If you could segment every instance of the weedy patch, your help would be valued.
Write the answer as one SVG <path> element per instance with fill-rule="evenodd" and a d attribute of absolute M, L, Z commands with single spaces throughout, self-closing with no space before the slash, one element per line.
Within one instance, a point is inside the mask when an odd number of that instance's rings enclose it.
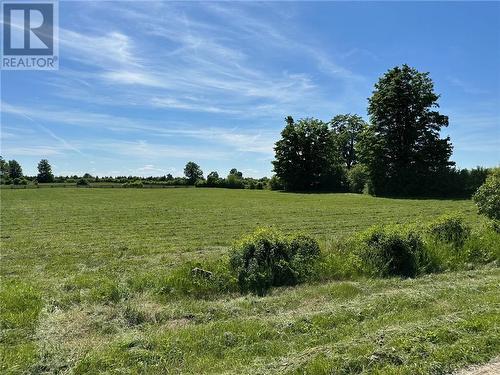
<path fill-rule="evenodd" d="M 431 236 L 440 241 L 451 244 L 456 248 L 459 248 L 463 246 L 465 241 L 469 236 L 471 231 L 470 225 L 466 224 L 462 216 L 455 214 L 447 215 L 441 216 L 429 224 L 428 230 Z"/>
<path fill-rule="evenodd" d="M 320 249 L 317 241 L 310 237 L 303 235 L 288 237 L 271 228 L 261 228 L 249 236 L 245 237 L 233 247 L 230 262 L 231 269 L 237 274 L 238 282 L 241 292 L 251 291 L 263 296 L 272 286 L 294 285 L 304 280 L 313 272 L 314 264 L 318 259 L 320 254 Z"/>

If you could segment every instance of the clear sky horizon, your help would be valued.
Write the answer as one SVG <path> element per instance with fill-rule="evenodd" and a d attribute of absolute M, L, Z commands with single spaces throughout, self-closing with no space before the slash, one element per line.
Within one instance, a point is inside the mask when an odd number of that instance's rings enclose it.
<path fill-rule="evenodd" d="M 18 159 L 26 175 L 35 175 L 38 160 L 48 158 L 56 175 L 122 175 L 157 176 L 169 173 L 180 176 L 187 161 L 196 161 L 207 174 L 214 169 L 224 176 L 234 167 L 251 177 L 271 176 L 274 143 L 278 138 L 288 114 L 295 118 L 314 117 L 327 121 L 337 114 L 356 113 L 368 120 L 366 106 L 375 82 L 388 69 L 405 63 L 430 74 L 440 98 L 440 112 L 449 116 L 450 125 L 441 134 L 450 136 L 454 147 L 452 158 L 460 168 L 480 166 L 490 167 L 500 164 L 500 2 L 462 2 L 377 3 L 345 2 L 280 2 L 264 3 L 242 2 L 80 2 L 60 1 L 59 6 L 59 71 L 1 71 L 1 154 L 6 160 Z"/>

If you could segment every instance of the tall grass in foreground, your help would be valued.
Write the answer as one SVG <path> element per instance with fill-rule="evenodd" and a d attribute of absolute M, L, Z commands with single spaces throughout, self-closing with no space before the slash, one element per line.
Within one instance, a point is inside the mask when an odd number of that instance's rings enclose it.
<path fill-rule="evenodd" d="M 0 346 L 2 349 L 0 353 L 0 369 L 2 369 L 4 363 L 13 363 L 20 368 L 12 368 L 12 373 L 21 372 L 21 368 L 25 367 L 30 365 L 36 355 L 37 347 L 33 341 L 34 334 L 43 305 L 41 293 L 34 287 L 21 282 L 2 282 L 0 289 Z M 9 348 L 9 350 L 4 350 L 4 348 Z"/>
<path fill-rule="evenodd" d="M 262 295 L 271 292 L 273 287 L 303 283 L 315 283 L 333 280 L 353 280 L 384 277 L 418 277 L 425 274 L 450 271 L 469 270 L 488 263 L 498 264 L 500 257 L 500 234 L 487 225 L 471 228 L 455 216 L 446 216 L 429 223 L 417 225 L 395 225 L 375 226 L 356 235 L 328 243 L 319 250 L 313 238 L 302 235 L 287 237 L 274 230 L 260 230 L 236 244 L 233 250 L 221 256 L 205 258 L 197 262 L 188 261 L 176 267 L 137 272 L 119 279 L 94 271 L 82 272 L 67 278 L 62 285 L 63 296 L 55 302 L 58 308 L 67 308 L 75 304 L 86 303 L 112 304 L 127 300 L 129 296 L 139 293 L 150 293 L 165 301 L 183 298 L 212 299 L 230 295 L 235 296 L 241 293 L 254 292 Z M 7 297 L 18 290 L 7 287 L 1 292 Z M 203 270 L 206 274 L 193 272 L 196 268 Z M 32 289 L 21 289 L 19 293 L 27 293 Z M 259 251 L 268 253 L 254 257 Z M 3 309 L 11 312 L 8 303 Z"/>
<path fill-rule="evenodd" d="M 500 234 L 486 225 L 471 229 L 458 215 L 445 215 L 430 223 L 415 225 L 391 225 L 375 226 L 349 238 L 333 242 L 319 252 L 319 247 L 312 238 L 302 235 L 289 238 L 272 229 L 261 229 L 237 243 L 228 257 L 209 259 L 202 263 L 187 263 L 163 275 L 142 275 L 129 280 L 127 285 L 135 291 L 151 289 L 160 294 L 173 298 L 177 296 L 190 296 L 198 298 L 210 298 L 229 293 L 244 292 L 255 292 L 261 295 L 266 294 L 273 286 L 292 285 L 304 282 L 315 282 L 333 280 L 352 280 L 369 277 L 416 277 L 430 273 L 473 269 L 478 266 L 490 263 L 498 264 L 500 257 Z M 193 268 L 205 269 L 210 276 L 193 275 Z M 287 250 L 292 242 L 298 247 L 293 251 Z"/>
<path fill-rule="evenodd" d="M 59 357 L 59 352 L 49 352 L 46 357 L 48 369 L 64 366 L 76 374 L 114 373 L 253 374 L 289 373 L 294 374 L 350 374 L 354 373 L 387 374 L 445 374 L 464 365 L 488 360 L 500 352 L 498 316 L 498 270 L 483 268 L 479 270 L 429 275 L 417 279 L 375 278 L 282 288 L 262 298 L 251 294 L 237 298 L 221 298 L 204 300 L 180 299 L 159 305 L 141 304 L 141 299 L 123 302 L 106 308 L 98 307 L 86 322 L 94 327 L 91 334 L 100 336 L 99 346 L 93 345 L 81 355 L 66 351 L 66 356 Z M 83 320 L 81 331 L 88 329 Z M 108 317 L 109 321 L 103 320 L 102 314 Z M 67 350 L 75 348 L 70 343 Z M 70 320 L 82 315 L 66 318 Z"/>

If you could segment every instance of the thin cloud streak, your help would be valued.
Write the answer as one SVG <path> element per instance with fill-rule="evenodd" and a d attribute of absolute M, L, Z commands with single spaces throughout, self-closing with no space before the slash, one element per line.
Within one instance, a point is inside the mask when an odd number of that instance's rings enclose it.
<path fill-rule="evenodd" d="M 106 129 L 116 133 L 131 132 L 137 133 L 137 137 L 146 136 L 153 137 L 174 137 L 177 141 L 179 137 L 195 139 L 219 145 L 231 150 L 242 152 L 252 152 L 266 154 L 272 153 L 273 144 L 278 135 L 274 132 L 255 129 L 240 130 L 205 126 L 198 128 L 190 128 L 184 125 L 174 124 L 168 126 L 164 122 L 154 121 L 146 122 L 123 117 L 117 117 L 105 114 L 67 111 L 60 111 L 54 108 L 48 109 L 30 109 L 11 105 L 2 101 L 3 113 L 24 117 L 35 123 L 41 125 L 38 119 L 48 122 L 83 127 Z M 53 138 L 59 141 L 68 149 L 81 153 L 81 151 L 64 139 L 57 136 L 47 128 L 42 126 L 43 130 Z M 122 144 L 129 145 L 126 141 Z M 192 151 L 189 155 L 193 155 Z"/>
<path fill-rule="evenodd" d="M 139 43 L 119 29 L 88 35 L 65 29 L 60 30 L 62 46 L 67 49 L 65 56 L 86 65 L 92 65 L 96 72 L 84 74 L 92 85 L 70 86 L 65 82 L 59 82 L 59 95 L 93 101 L 95 96 L 88 93 L 93 85 L 112 92 L 112 99 L 108 94 L 103 102 L 118 105 L 129 104 L 193 112 L 221 113 L 234 116 L 281 117 L 290 109 L 307 114 L 312 113 L 318 108 L 328 109 L 333 107 L 332 100 L 321 93 L 312 78 L 302 72 L 264 71 L 255 67 L 255 62 L 246 52 L 240 41 L 242 33 L 251 34 L 264 46 L 289 52 L 296 50 L 316 61 L 320 69 L 328 74 L 345 80 L 344 85 L 359 78 L 348 69 L 337 64 L 321 50 L 298 42 L 292 37 L 287 35 L 276 25 L 258 20 L 251 15 L 247 7 L 240 11 L 232 7 L 220 7 L 215 4 L 204 4 L 200 7 L 223 18 L 223 24 L 215 26 L 187 14 L 189 7 L 170 4 L 155 4 L 151 10 L 137 7 L 114 9 L 114 14 L 139 28 L 146 35 L 167 40 L 167 49 L 149 51 L 146 43 Z M 249 106 L 274 109 L 271 111 L 248 111 Z M 169 21 L 156 16 L 168 11 Z M 74 72 L 76 80 L 81 72 Z M 183 97 L 193 97 L 188 102 Z M 117 51 L 116 55 L 108 51 Z"/>

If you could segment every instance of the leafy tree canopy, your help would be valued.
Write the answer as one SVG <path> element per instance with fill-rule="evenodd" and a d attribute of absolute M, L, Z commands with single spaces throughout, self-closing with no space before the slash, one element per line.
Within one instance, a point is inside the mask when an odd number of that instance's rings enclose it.
<path fill-rule="evenodd" d="M 370 99 L 368 108 L 371 124 L 363 134 L 360 147 L 363 160 L 368 166 L 374 194 L 407 195 L 427 195 L 426 184 L 431 182 L 438 174 L 448 170 L 453 163 L 448 160 L 453 150 L 449 137 L 441 139 L 439 133 L 442 128 L 448 126 L 448 117 L 437 112 L 439 96 L 434 92 L 433 82 L 427 73 L 422 73 L 407 65 L 391 69 L 380 78 Z"/>
<path fill-rule="evenodd" d="M 13 179 L 18 178 L 22 178 L 23 176 L 22 168 L 21 167 L 19 163 L 15 160 L 10 160 L 8 163 L 8 175 Z"/>
<path fill-rule="evenodd" d="M 287 190 L 331 189 L 339 185 L 338 168 L 340 164 L 336 151 L 336 145 L 328 124 L 313 118 L 302 119 L 297 122 L 293 121 L 292 117 L 288 116 L 285 120 L 287 124 L 281 133 L 281 138 L 275 145 L 275 159 L 273 163 L 275 173 L 284 184 Z"/>
<path fill-rule="evenodd" d="M 54 180 L 54 176 L 52 172 L 51 166 L 49 163 L 47 159 L 42 159 L 38 164 L 38 170 L 37 181 L 41 183 L 46 183 L 55 181 Z M 87 177 L 83 176 L 85 177 L 83 178 L 89 178 Z"/>
<path fill-rule="evenodd" d="M 9 165 L 1 155 L 0 157 L 0 177 L 8 178 L 9 169 Z"/>
<path fill-rule="evenodd" d="M 330 125 L 334 133 L 338 149 L 340 153 L 346 168 L 349 169 L 355 165 L 358 162 L 358 158 L 356 150 L 356 146 L 360 138 L 361 133 L 367 125 L 365 121 L 360 116 L 351 114 L 342 114 L 336 116 L 330 121 Z"/>
<path fill-rule="evenodd" d="M 202 179 L 203 177 L 203 172 L 200 167 L 199 165 L 194 162 L 190 161 L 186 165 L 184 169 L 184 173 L 190 184 L 194 184 L 198 179 Z"/>
<path fill-rule="evenodd" d="M 240 179 L 244 177 L 243 176 L 242 172 L 238 171 L 236 168 L 232 168 L 229 173 L 229 176 L 233 175 Z"/>

